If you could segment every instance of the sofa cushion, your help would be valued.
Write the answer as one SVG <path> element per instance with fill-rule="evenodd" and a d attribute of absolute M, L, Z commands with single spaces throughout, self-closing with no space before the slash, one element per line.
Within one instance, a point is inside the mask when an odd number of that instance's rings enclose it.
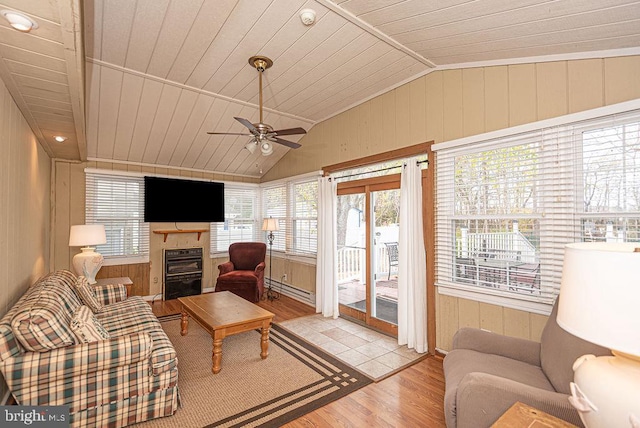
<path fill-rule="evenodd" d="M 170 369 L 176 365 L 176 353 L 173 345 L 168 338 L 156 316 L 148 309 L 150 305 L 142 299 L 129 298 L 127 301 L 133 299 L 138 302 L 138 308 L 133 308 L 128 311 L 104 311 L 96 315 L 98 319 L 113 337 L 126 335 L 141 332 L 145 332 L 149 334 L 153 341 L 153 348 L 151 358 L 152 370 L 155 375 Z"/>
<path fill-rule="evenodd" d="M 74 289 L 84 304 L 90 308 L 94 313 L 100 312 L 102 310 L 103 306 L 98 300 L 96 296 L 95 291 L 89 284 L 87 279 L 83 276 L 79 276 L 74 284 Z"/>
<path fill-rule="evenodd" d="M 39 279 L 36 283 L 31 286 L 26 295 L 42 287 L 46 288 L 52 292 L 57 294 L 65 305 L 70 317 L 78 307 L 82 305 L 82 303 L 74 290 L 74 286 L 77 280 L 77 276 L 68 270 L 60 270 L 48 274 Z"/>
<path fill-rule="evenodd" d="M 64 304 L 58 295 L 44 287 L 40 287 L 29 294 L 27 298 L 11 320 L 11 326 L 16 337 L 22 346 L 29 351 L 43 352 L 78 343 L 69 327 L 71 318 Z"/>
<path fill-rule="evenodd" d="M 110 338 L 110 336 L 108 332 L 96 318 L 90 308 L 85 305 L 81 305 L 76 311 L 71 319 L 70 328 L 80 343 L 87 343 L 102 340 L 106 340 Z"/>
<path fill-rule="evenodd" d="M 492 354 L 488 354 L 466 349 L 457 349 L 449 352 L 446 356 L 443 363 L 446 383 L 444 408 L 447 421 L 455 421 L 457 388 L 462 379 L 469 373 L 479 372 L 493 375 L 508 379 L 534 387 L 554 392 L 553 386 L 542 371 L 540 367 L 505 357 Z"/>
<path fill-rule="evenodd" d="M 546 376 L 557 391 L 567 394 L 571 394 L 570 389 L 570 384 L 573 380 L 573 364 L 578 357 L 587 354 L 593 354 L 597 356 L 611 355 L 608 349 L 586 341 L 575 336 L 566 331 L 559 326 L 556 321 L 557 309 L 559 302 L 559 296 L 541 336 L 541 366 Z"/>

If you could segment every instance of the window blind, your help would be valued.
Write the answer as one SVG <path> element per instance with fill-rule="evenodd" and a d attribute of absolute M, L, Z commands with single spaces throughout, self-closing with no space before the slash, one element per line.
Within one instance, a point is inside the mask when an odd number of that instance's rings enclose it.
<path fill-rule="evenodd" d="M 267 185 L 262 188 L 262 213 L 264 218 L 271 217 L 278 220 L 279 230 L 274 232 L 273 250 L 304 256 L 314 255 L 317 251 L 317 177 L 306 177 L 278 183 L 271 185 Z M 268 232 L 263 232 L 264 242 L 268 242 L 267 238 Z"/>
<path fill-rule="evenodd" d="M 312 254 L 317 253 L 317 216 L 318 194 L 318 183 L 316 178 L 312 179 L 314 180 L 301 182 L 293 183 L 292 188 L 293 193 L 292 220 L 292 252 Z"/>
<path fill-rule="evenodd" d="M 274 237 L 273 246 L 273 250 L 285 252 L 288 246 L 286 240 L 289 235 L 290 223 L 287 219 L 287 183 L 283 183 L 275 186 L 266 187 L 262 189 L 263 217 L 267 218 L 271 217 L 278 220 L 278 224 L 279 230 L 273 231 Z M 267 243 L 267 236 L 269 232 L 263 231 L 263 241 Z"/>
<path fill-rule="evenodd" d="M 227 252 L 230 244 L 236 242 L 250 242 L 259 240 L 258 235 L 259 228 L 257 215 L 257 211 L 259 207 L 257 203 L 259 189 L 256 187 L 242 187 L 231 184 L 225 184 L 225 222 L 210 223 L 210 254 L 213 256 L 223 252 Z"/>
<path fill-rule="evenodd" d="M 149 231 L 148 224 L 144 222 L 144 177 L 117 175 L 92 171 L 85 171 L 86 185 L 85 224 L 104 224 L 107 238 L 107 244 L 97 246 L 97 250 L 107 259 L 133 259 L 137 262 L 148 262 L 149 250 Z"/>
<path fill-rule="evenodd" d="M 640 112 L 635 111 L 484 141 L 471 145 L 443 148 L 437 151 L 436 174 L 436 283 L 441 286 L 516 299 L 550 303 L 559 290 L 565 243 L 593 240 L 622 242 L 639 240 L 640 203 L 640 155 L 639 132 Z"/>

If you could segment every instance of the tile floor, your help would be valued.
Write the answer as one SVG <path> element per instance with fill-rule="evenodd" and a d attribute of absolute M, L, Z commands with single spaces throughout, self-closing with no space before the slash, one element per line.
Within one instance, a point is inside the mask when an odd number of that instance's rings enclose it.
<path fill-rule="evenodd" d="M 326 318 L 319 314 L 284 321 L 279 324 L 295 334 L 312 343 L 335 357 L 356 368 L 377 381 L 426 355 L 418 353 L 404 346 L 399 346 L 396 339 L 341 318 L 336 319 Z"/>

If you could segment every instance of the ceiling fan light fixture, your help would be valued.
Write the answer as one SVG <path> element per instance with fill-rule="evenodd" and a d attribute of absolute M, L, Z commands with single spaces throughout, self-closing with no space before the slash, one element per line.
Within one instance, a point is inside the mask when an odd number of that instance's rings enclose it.
<path fill-rule="evenodd" d="M 253 140 L 251 141 L 250 141 L 245 145 L 245 149 L 246 149 L 252 154 L 254 153 L 257 147 L 257 142 Z"/>
<path fill-rule="evenodd" d="M 273 152 L 273 147 L 271 143 L 267 141 L 263 141 L 261 144 L 261 151 L 263 156 L 268 156 L 272 154 Z"/>

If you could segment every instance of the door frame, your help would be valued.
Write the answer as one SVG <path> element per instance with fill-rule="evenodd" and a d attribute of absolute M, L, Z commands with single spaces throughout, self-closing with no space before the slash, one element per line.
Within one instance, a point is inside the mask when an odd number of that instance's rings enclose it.
<path fill-rule="evenodd" d="M 428 168 L 422 170 L 423 208 L 423 231 L 426 253 L 426 259 L 427 281 L 426 285 L 427 297 L 427 332 L 428 352 L 433 355 L 436 353 L 436 309 L 435 270 L 435 179 L 436 155 L 432 150 L 434 140 L 352 160 L 342 162 L 322 167 L 323 174 L 327 176 L 331 173 L 397 159 L 426 154 L 428 161 Z M 345 182 L 340 184 L 348 185 L 349 182 Z M 381 179 L 384 177 L 375 177 Z"/>
<path fill-rule="evenodd" d="M 337 186 L 337 195 L 342 196 L 352 194 L 365 194 L 365 201 L 366 231 L 365 236 L 366 244 L 365 249 L 366 291 L 366 305 L 365 312 L 360 311 L 343 304 L 339 304 L 339 310 L 340 314 L 353 318 L 383 332 L 397 337 L 398 331 L 398 326 L 371 316 L 371 299 L 372 263 L 371 256 L 372 258 L 371 244 L 372 240 L 371 193 L 376 191 L 393 190 L 400 190 L 400 174 L 391 174 L 389 175 L 362 179 L 339 183 Z"/>

